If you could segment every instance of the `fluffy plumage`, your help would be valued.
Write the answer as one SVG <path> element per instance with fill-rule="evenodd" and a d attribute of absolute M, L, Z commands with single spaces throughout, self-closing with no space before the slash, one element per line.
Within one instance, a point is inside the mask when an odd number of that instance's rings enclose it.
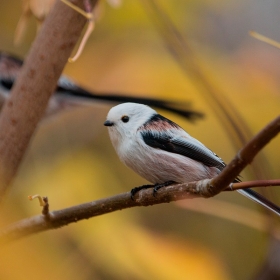
<path fill-rule="evenodd" d="M 191 136 L 178 125 L 170 120 L 160 115 L 153 109 L 145 105 L 134 103 L 123 103 L 112 108 L 109 112 L 104 125 L 108 127 L 110 137 L 113 145 L 121 161 L 126 165 L 148 181 L 154 184 L 161 184 L 171 181 L 181 183 L 201 180 L 203 179 L 212 178 L 220 173 L 226 165 L 223 160 L 200 142 Z M 280 208 L 257 193 L 252 190 L 239 190 L 240 193 L 271 210 L 279 215 Z M 136 192 L 132 189 L 132 195 Z M 238 177 L 235 181 L 239 181 Z M 142 189 L 141 187 L 136 189 Z"/>
<path fill-rule="evenodd" d="M 160 184 L 169 181 L 174 181 L 180 183 L 200 180 L 213 177 L 219 173 L 225 165 L 223 161 L 215 154 L 207 148 L 199 141 L 192 137 L 179 126 L 173 122 L 165 118 L 149 107 L 145 105 L 132 103 L 125 103 L 114 107 L 110 111 L 107 118 L 107 125 L 110 124 L 109 133 L 112 143 L 122 162 L 141 176 L 154 184 Z M 122 117 L 126 116 L 129 118 L 128 122 L 123 122 Z"/>

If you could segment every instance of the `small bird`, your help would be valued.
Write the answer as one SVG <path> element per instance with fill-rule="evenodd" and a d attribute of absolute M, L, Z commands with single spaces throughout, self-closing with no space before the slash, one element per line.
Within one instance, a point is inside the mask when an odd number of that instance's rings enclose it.
<path fill-rule="evenodd" d="M 203 117 L 202 113 L 190 109 L 189 104 L 185 104 L 181 102 L 174 102 L 153 98 L 134 97 L 118 93 L 108 93 L 90 92 L 72 81 L 72 80 L 64 75 L 62 75 L 58 81 L 57 87 L 52 97 L 51 97 L 44 117 L 46 118 L 67 109 L 73 108 L 74 107 L 91 105 L 98 100 L 102 102 L 117 103 L 129 102 L 144 103 L 172 112 L 184 117 L 190 121 L 194 121 Z M 15 81 L 21 70 L 24 61 L 13 55 L 6 52 L 0 51 L 0 110 L 8 97 L 11 89 Z"/>
<path fill-rule="evenodd" d="M 175 183 L 183 183 L 213 178 L 221 172 L 226 165 L 222 159 L 196 139 L 191 136 L 177 124 L 161 115 L 147 105 L 132 103 L 124 103 L 111 108 L 107 116 L 107 119 L 104 124 L 108 129 L 111 141 L 121 161 L 127 166 L 154 185 L 146 185 L 132 189 L 131 194 L 132 199 L 136 192 L 140 191 L 141 189 L 154 187 L 154 196 L 159 188 Z M 280 208 L 256 192 L 250 189 L 239 190 L 240 193 L 280 215 Z M 234 182 L 239 182 L 240 178 L 236 178 Z"/>

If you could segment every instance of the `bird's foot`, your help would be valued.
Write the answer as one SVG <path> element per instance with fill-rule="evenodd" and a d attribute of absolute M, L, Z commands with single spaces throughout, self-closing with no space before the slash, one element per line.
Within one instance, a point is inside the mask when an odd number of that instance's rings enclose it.
<path fill-rule="evenodd" d="M 136 187 L 132 189 L 130 193 L 131 193 L 131 199 L 134 200 L 134 197 L 136 193 L 143 189 L 153 188 L 156 186 L 154 185 L 141 185 L 143 186 Z"/>
<path fill-rule="evenodd" d="M 163 183 L 152 185 L 145 185 L 133 188 L 131 191 L 131 199 L 134 200 L 134 197 L 136 193 L 143 189 L 153 188 L 153 196 L 155 197 L 157 192 L 160 188 L 168 186 L 173 184 L 177 182 L 174 181 L 168 181 Z"/>
<path fill-rule="evenodd" d="M 173 184 L 177 182 L 174 181 L 169 181 L 159 184 L 155 184 L 154 187 L 153 192 L 153 196 L 155 197 L 157 192 L 160 188 L 168 186 Z"/>

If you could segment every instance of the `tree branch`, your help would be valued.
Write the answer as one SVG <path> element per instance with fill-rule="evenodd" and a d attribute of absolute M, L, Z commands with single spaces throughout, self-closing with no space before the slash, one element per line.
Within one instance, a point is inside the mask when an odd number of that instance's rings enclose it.
<path fill-rule="evenodd" d="M 225 168 L 219 175 L 212 179 L 211 183 L 208 187 L 209 195 L 213 196 L 217 194 L 226 188 L 241 172 L 246 166 L 252 162 L 257 153 L 263 149 L 265 145 L 267 145 L 280 131 L 280 116 L 278 116 L 265 127 L 256 135 L 239 151 L 235 157 Z"/>
<path fill-rule="evenodd" d="M 253 159 L 258 152 L 273 138 L 279 133 L 280 129 L 280 116 L 279 116 L 258 133 L 252 140 L 239 151 L 235 157 L 229 164 L 217 177 L 200 181 L 173 185 L 160 189 L 154 198 L 152 189 L 142 190 L 135 195 L 134 200 L 130 199 L 130 192 L 91 202 L 86 203 L 68 208 L 50 212 L 47 216 L 41 215 L 32 217 L 15 223 L 5 228 L 0 231 L 0 241 L 14 240 L 25 236 L 43 231 L 60 227 L 67 225 L 71 223 L 112 212 L 137 206 L 146 206 L 180 200 L 188 198 L 203 197 L 210 197 L 225 189 Z M 239 184 L 243 183 L 234 184 L 237 190 Z M 245 184 L 245 188 L 249 186 Z"/>
<path fill-rule="evenodd" d="M 79 38 L 86 21 L 86 19 L 75 11 L 71 9 L 60 1 L 57 1 L 46 20 L 31 49 L 26 59 L 21 72 L 12 90 L 11 95 L 5 104 L 2 111 L 0 119 L 0 200 L 2 199 L 8 187 L 12 181 L 18 169 L 29 143 L 33 133 L 47 106 L 49 98 L 56 87 L 58 79 L 75 45 Z M 83 7 L 83 0 L 74 0 L 76 5 Z M 93 6 L 98 1 L 93 0 Z"/>
<path fill-rule="evenodd" d="M 225 191 L 233 191 L 241 189 L 251 188 L 258 187 L 267 187 L 276 186 L 280 186 L 280 179 L 277 179 L 273 180 L 261 180 L 249 181 L 237 183 L 232 184 L 231 186 L 223 190 Z"/>
<path fill-rule="evenodd" d="M 44 215 L 40 215 L 25 219 L 10 225 L 0 231 L 0 243 L 7 241 L 11 241 L 25 236 L 44 231 L 57 228 L 85 219 L 128 208 L 139 206 L 147 206 L 174 201 L 182 199 L 196 197 L 190 192 L 195 188 L 196 182 L 186 184 L 169 186 L 159 191 L 155 198 L 153 195 L 153 190 L 149 189 L 143 190 L 135 195 L 134 200 L 132 200 L 130 192 L 116 195 L 108 198 L 102 199 L 55 211 L 50 212 L 48 219 Z"/>
<path fill-rule="evenodd" d="M 173 185 L 160 189 L 154 198 L 152 189 L 142 190 L 135 195 L 134 200 L 131 201 L 130 192 L 91 202 L 56 211 L 49 212 L 48 216 L 40 215 L 23 220 L 10 225 L 0 231 L 0 242 L 9 241 L 17 239 L 25 236 L 44 231 L 61 227 L 77 221 L 108 213 L 115 211 L 138 206 L 147 206 L 190 198 L 201 197 L 208 197 L 216 195 L 220 191 L 225 190 L 237 176 L 253 159 L 258 152 L 273 138 L 277 135 L 280 130 L 280 115 L 257 134 L 257 135 L 240 150 L 231 162 L 217 177 L 200 181 Z M 233 184 L 237 186 L 245 183 Z"/>
<path fill-rule="evenodd" d="M 98 200 L 55 211 L 44 213 L 45 209 L 42 210 L 42 215 L 39 215 L 19 221 L 4 228 L 0 232 L 0 244 L 18 239 L 30 235 L 44 231 L 59 228 L 78 221 L 113 212 L 119 210 L 121 210 L 138 206 L 149 206 L 192 198 L 201 197 L 197 190 L 199 188 L 207 186 L 210 180 L 202 180 L 204 181 L 193 182 L 182 184 L 177 184 L 160 189 L 155 198 L 153 195 L 153 190 L 149 189 L 143 190 L 135 195 L 134 200 L 131 200 L 131 196 L 130 192 L 116 195 L 111 197 Z M 263 186 L 263 184 L 258 184 L 258 180 L 253 182 L 235 183 L 232 188 L 227 188 L 226 191 L 232 191 L 239 189 L 256 186 Z M 280 180 L 274 180 L 268 185 L 280 185 Z"/>

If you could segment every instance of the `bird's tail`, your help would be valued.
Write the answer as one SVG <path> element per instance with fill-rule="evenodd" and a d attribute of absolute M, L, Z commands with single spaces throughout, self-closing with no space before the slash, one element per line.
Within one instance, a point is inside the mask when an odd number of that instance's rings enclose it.
<path fill-rule="evenodd" d="M 261 195 L 251 189 L 241 189 L 237 191 L 246 197 L 263 206 L 273 212 L 280 216 L 280 207 L 279 207 Z"/>

